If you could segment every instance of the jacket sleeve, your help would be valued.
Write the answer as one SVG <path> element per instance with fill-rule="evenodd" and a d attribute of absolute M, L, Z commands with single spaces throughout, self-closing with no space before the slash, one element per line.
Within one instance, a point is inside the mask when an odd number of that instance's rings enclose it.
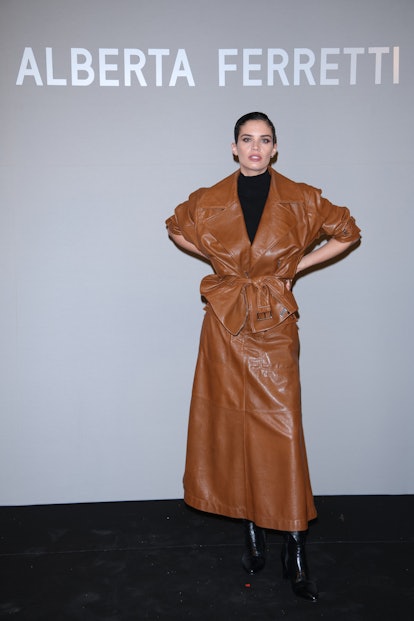
<path fill-rule="evenodd" d="M 204 191 L 203 187 L 190 195 L 189 199 L 176 207 L 173 215 L 166 220 L 166 225 L 169 233 L 182 235 L 185 239 L 193 244 L 198 248 L 200 246 L 196 227 L 197 211 L 197 204 L 199 199 Z"/>
<path fill-rule="evenodd" d="M 307 196 L 307 207 L 309 220 L 314 238 L 324 235 L 331 237 L 341 242 L 348 242 L 357 241 L 360 237 L 360 230 L 350 212 L 348 208 L 335 205 L 328 200 L 323 198 L 320 190 L 307 186 L 305 193 Z"/>

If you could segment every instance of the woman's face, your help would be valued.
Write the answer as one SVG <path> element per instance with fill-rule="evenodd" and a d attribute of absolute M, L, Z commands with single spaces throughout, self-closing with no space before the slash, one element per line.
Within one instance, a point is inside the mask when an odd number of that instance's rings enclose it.
<path fill-rule="evenodd" d="M 261 174 L 266 171 L 271 158 L 277 153 L 277 145 L 273 143 L 272 130 L 264 120 L 250 120 L 240 127 L 240 131 L 237 143 L 232 143 L 232 154 L 238 157 L 241 172 L 246 176 L 253 176 Z"/>

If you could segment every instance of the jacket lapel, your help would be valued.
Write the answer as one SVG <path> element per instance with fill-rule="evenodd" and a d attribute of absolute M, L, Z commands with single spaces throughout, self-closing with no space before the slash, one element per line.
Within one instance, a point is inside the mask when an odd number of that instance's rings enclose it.
<path fill-rule="evenodd" d="M 245 275 L 249 274 L 261 257 L 272 247 L 279 246 L 282 250 L 284 245 L 283 241 L 292 229 L 298 225 L 297 218 L 292 208 L 292 203 L 297 202 L 298 197 L 291 193 L 289 188 L 286 195 L 286 184 L 281 176 L 270 168 L 271 182 L 268 197 L 266 203 L 253 244 L 249 240 L 242 211 L 237 192 L 237 183 L 238 171 L 227 178 L 217 186 L 218 192 L 207 193 L 206 201 L 200 204 L 203 225 L 215 239 L 218 243 L 214 244 L 216 257 L 220 262 Z"/>
<path fill-rule="evenodd" d="M 283 241 L 286 236 L 297 224 L 297 219 L 291 208 L 291 201 L 281 197 L 276 180 L 278 174 L 271 170 L 271 182 L 268 196 L 255 238 L 251 247 L 251 264 L 253 265 L 258 261 L 260 257 L 266 253 L 269 248 L 276 246 Z"/>
<path fill-rule="evenodd" d="M 237 172 L 229 178 L 230 187 L 225 200 L 218 201 L 216 206 L 209 201 L 209 206 L 202 207 L 203 213 L 203 221 L 204 227 L 208 229 L 223 249 L 223 254 L 218 247 L 217 257 L 227 263 L 230 260 L 234 267 L 236 263 L 238 271 L 246 272 L 249 268 L 249 260 L 251 247 L 246 228 L 243 213 L 238 199 L 237 190 Z"/>

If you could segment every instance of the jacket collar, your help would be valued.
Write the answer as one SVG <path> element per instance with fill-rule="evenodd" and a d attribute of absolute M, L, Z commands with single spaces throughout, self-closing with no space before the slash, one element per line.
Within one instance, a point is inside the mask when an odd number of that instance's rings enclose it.
<path fill-rule="evenodd" d="M 237 171 L 214 186 L 211 193 L 207 193 L 208 199 L 204 206 L 211 214 L 205 219 L 205 224 L 217 240 L 247 273 L 267 250 L 282 240 L 297 223 L 296 219 L 290 207 L 292 200 L 298 200 L 297 192 L 290 191 L 295 184 L 269 167 L 271 181 L 268 196 L 254 241 L 250 243 L 246 229 L 244 218 L 237 192 L 237 180 L 240 172 Z M 287 198 L 292 194 L 291 199 Z"/>

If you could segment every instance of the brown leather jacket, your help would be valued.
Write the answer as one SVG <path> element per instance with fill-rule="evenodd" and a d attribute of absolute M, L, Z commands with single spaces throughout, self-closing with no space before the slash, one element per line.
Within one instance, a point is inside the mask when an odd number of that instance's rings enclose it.
<path fill-rule="evenodd" d="M 277 325 L 298 310 L 296 301 L 287 283 L 294 278 L 297 266 L 309 246 L 324 235 L 345 242 L 358 240 L 361 232 L 347 208 L 334 205 L 321 196 L 321 191 L 303 183 L 296 183 L 269 168 L 271 183 L 267 201 L 253 244 L 249 241 L 237 192 L 238 171 L 209 188 L 200 188 L 175 209 L 175 214 L 166 221 L 170 232 L 179 234 L 192 243 L 210 260 L 215 273 L 207 276 L 201 282 L 200 291 L 224 327 L 232 334 L 238 334 L 244 326 L 252 332 L 261 332 Z"/>

